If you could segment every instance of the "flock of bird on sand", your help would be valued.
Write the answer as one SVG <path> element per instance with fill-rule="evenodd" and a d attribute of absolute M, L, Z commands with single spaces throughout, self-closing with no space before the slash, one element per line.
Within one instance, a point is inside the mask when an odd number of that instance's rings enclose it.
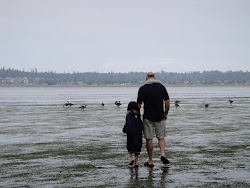
<path fill-rule="evenodd" d="M 69 102 L 68 100 L 67 103 L 64 104 L 63 107 L 70 107 L 75 104 Z M 78 108 L 85 109 L 87 106 L 87 104 L 83 105 L 82 105 Z M 120 101 L 116 101 L 115 104 L 115 105 L 120 106 L 121 105 Z M 101 103 L 102 106 L 104 106 L 104 103 Z"/>
<path fill-rule="evenodd" d="M 175 102 L 175 106 L 178 107 L 180 102 L 182 102 L 177 100 Z M 206 103 L 205 106 L 205 108 L 209 107 L 209 104 Z M 232 105 L 233 101 L 233 100 L 229 99 L 229 101 Z"/>
<path fill-rule="evenodd" d="M 68 100 L 67 103 L 64 104 L 63 107 L 70 107 L 75 104 L 69 102 Z M 176 100 L 175 102 L 175 106 L 178 107 L 180 102 L 182 101 Z M 121 102 L 119 101 L 115 101 L 115 105 L 120 106 L 121 104 Z M 88 106 L 85 104 L 86 105 L 82 105 L 78 108 L 84 109 Z M 233 101 L 233 100 L 229 99 L 229 101 L 232 105 Z M 209 107 L 209 104 L 205 104 L 205 108 Z M 104 106 L 104 103 L 101 103 L 102 106 Z"/>

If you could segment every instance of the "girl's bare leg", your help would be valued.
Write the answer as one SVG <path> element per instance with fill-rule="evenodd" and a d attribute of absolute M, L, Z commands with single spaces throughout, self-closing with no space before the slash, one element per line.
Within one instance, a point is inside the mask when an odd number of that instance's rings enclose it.
<path fill-rule="evenodd" d="M 132 162 L 133 158 L 133 156 L 130 152 L 129 154 L 130 159 Z"/>
<path fill-rule="evenodd" d="M 134 163 L 133 155 L 130 153 L 129 152 L 130 161 L 129 165 L 133 165 Z"/>
<path fill-rule="evenodd" d="M 135 154 L 135 165 L 138 165 L 138 161 L 139 155 L 137 154 Z"/>

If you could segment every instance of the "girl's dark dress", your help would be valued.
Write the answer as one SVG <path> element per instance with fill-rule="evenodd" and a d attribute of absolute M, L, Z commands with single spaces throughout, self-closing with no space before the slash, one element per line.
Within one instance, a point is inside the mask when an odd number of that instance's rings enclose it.
<path fill-rule="evenodd" d="M 124 125 L 123 132 L 127 134 L 127 148 L 129 153 L 131 153 L 140 154 L 142 146 L 142 133 L 143 127 L 141 119 L 137 112 L 128 112 L 127 116 L 126 117 L 126 124 Z"/>

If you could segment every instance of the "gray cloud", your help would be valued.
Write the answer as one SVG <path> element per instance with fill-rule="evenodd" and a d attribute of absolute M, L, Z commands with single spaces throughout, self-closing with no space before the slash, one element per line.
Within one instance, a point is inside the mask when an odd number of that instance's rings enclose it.
<path fill-rule="evenodd" d="M 69 71 L 93 71 L 106 72 L 112 70 L 118 72 L 141 71 L 154 70 L 152 71 L 164 70 L 176 72 L 212 70 L 218 69 L 222 71 L 231 70 L 241 70 L 245 71 L 250 69 L 250 50 L 250 2 L 246 0 L 205 0 L 201 1 L 191 0 L 161 1 L 144 1 L 138 0 L 132 1 L 98 0 L 94 1 L 88 0 L 84 1 L 76 0 L 72 1 L 60 0 L 45 1 L 39 0 L 35 1 L 27 0 L 20 1 L 16 0 L 11 1 L 3 0 L 0 3 L 0 66 L 29 70 L 36 67 L 41 71 L 54 70 L 58 72 Z"/>

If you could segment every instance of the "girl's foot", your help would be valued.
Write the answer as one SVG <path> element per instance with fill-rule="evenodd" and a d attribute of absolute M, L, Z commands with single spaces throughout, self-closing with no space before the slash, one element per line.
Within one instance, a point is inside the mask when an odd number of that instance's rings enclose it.
<path fill-rule="evenodd" d="M 138 168 L 139 166 L 138 162 L 139 161 L 135 162 L 134 168 Z"/>
<path fill-rule="evenodd" d="M 131 167 L 134 163 L 134 160 L 132 159 L 129 164 Z"/>

